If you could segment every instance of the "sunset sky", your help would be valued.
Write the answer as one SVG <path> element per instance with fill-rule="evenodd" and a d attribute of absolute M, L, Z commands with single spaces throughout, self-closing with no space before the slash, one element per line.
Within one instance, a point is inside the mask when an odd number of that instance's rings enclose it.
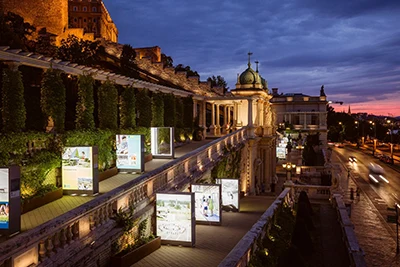
<path fill-rule="evenodd" d="M 173 57 L 174 65 L 183 64 L 198 72 L 202 81 L 213 75 L 222 75 L 231 89 L 235 87 L 237 74 L 245 70 L 247 66 L 247 52 L 253 52 L 252 61 L 258 60 L 260 73 L 268 82 L 268 88 L 278 87 L 280 93 L 301 93 L 311 95 L 319 95 L 320 86 L 324 84 L 328 100 L 345 102 L 342 106 L 334 105 L 336 111 L 347 110 L 350 104 L 352 112 L 364 112 L 380 115 L 389 115 L 400 116 L 400 0 L 359 0 L 355 1 L 341 0 L 334 1 L 312 0 L 264 1 L 260 0 L 232 1 L 221 0 L 217 1 L 205 0 L 201 1 L 165 0 L 103 0 L 119 30 L 119 42 L 137 47 L 160 46 L 163 53 Z"/>

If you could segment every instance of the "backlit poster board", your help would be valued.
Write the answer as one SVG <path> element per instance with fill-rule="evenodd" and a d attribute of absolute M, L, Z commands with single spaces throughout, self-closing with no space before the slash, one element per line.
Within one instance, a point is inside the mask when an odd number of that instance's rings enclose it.
<path fill-rule="evenodd" d="M 156 193 L 156 220 L 157 236 L 160 236 L 162 244 L 180 245 L 189 246 L 194 246 L 195 242 L 195 222 L 196 224 L 194 213 L 194 193 Z"/>
<path fill-rule="evenodd" d="M 276 147 L 276 155 L 278 159 L 286 159 L 286 148 L 284 147 Z"/>
<path fill-rule="evenodd" d="M 9 229 L 9 215 L 10 211 L 9 202 L 9 194 L 10 190 L 9 181 L 9 172 L 8 168 L 1 168 L 0 171 L 0 229 Z"/>
<path fill-rule="evenodd" d="M 216 184 L 221 184 L 222 206 L 222 210 L 227 211 L 239 211 L 239 180 L 237 179 L 216 179 Z"/>
<path fill-rule="evenodd" d="M 75 147 L 65 147 L 62 156 L 62 184 L 64 193 L 69 194 L 97 194 L 99 189 L 98 172 L 98 162 L 97 147 L 81 146 Z"/>
<path fill-rule="evenodd" d="M 174 158 L 174 128 L 172 127 L 152 127 L 151 130 L 151 151 L 153 158 Z"/>
<path fill-rule="evenodd" d="M 191 184 L 191 192 L 195 194 L 195 209 L 196 223 L 217 224 L 221 225 L 221 185 L 203 184 Z"/>
<path fill-rule="evenodd" d="M 140 172 L 144 171 L 144 135 L 116 135 L 116 153 L 117 159 L 116 163 L 117 167 L 120 171 L 133 172 L 135 171 Z"/>
<path fill-rule="evenodd" d="M 0 167 L 0 234 L 6 236 L 10 236 L 19 232 L 21 224 L 21 208 L 20 185 L 20 166 L 13 166 L 11 167 Z"/>

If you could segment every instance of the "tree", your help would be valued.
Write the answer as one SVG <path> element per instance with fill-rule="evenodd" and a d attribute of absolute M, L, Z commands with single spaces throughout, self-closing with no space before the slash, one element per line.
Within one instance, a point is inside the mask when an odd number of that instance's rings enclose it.
<path fill-rule="evenodd" d="M 118 96 L 118 92 L 113 82 L 107 79 L 98 89 L 98 109 L 99 129 L 109 129 L 114 130 L 118 128 L 118 117 L 117 112 Z"/>
<path fill-rule="evenodd" d="M 42 28 L 38 33 L 39 35 L 35 44 L 34 51 L 35 52 L 42 55 L 49 57 L 56 57 L 57 55 L 57 47 L 51 37 L 50 33 L 47 33 L 46 28 Z"/>
<path fill-rule="evenodd" d="M 164 125 L 164 105 L 163 94 L 161 93 L 153 93 L 152 102 L 152 127 L 163 127 Z"/>
<path fill-rule="evenodd" d="M 175 68 L 175 72 L 182 71 L 186 71 L 187 73 L 187 77 L 192 76 L 201 76 L 196 72 L 198 71 L 193 71 L 190 66 L 186 66 L 186 67 L 182 64 L 178 64 Z"/>
<path fill-rule="evenodd" d="M 28 40 L 33 34 L 36 30 L 36 28 L 28 23 L 23 21 L 25 20 L 22 17 L 12 12 L 4 13 L 0 11 L 0 46 L 9 46 L 14 49 L 19 48 L 19 49 L 28 50 Z"/>
<path fill-rule="evenodd" d="M 165 55 L 167 54 L 162 53 L 161 56 L 161 61 L 163 64 L 164 69 L 166 67 L 173 67 L 173 59 L 169 56 Z"/>
<path fill-rule="evenodd" d="M 82 65 L 89 66 L 99 65 L 100 59 L 100 54 L 104 52 L 104 48 L 99 41 L 92 42 L 87 40 L 80 39 L 73 35 L 69 35 L 67 39 L 63 39 L 57 53 L 57 57 L 64 61 L 68 61 Z"/>
<path fill-rule="evenodd" d="M 134 88 L 131 86 L 125 88 L 121 96 L 121 128 L 127 129 L 128 128 L 134 128 L 136 125 L 136 114 L 135 110 L 136 106 L 136 101 Z"/>
<path fill-rule="evenodd" d="M 50 68 L 46 70 L 42 83 L 41 94 L 41 107 L 43 112 L 48 119 L 49 125 L 47 126 L 51 126 L 51 120 L 54 124 L 54 130 L 58 132 L 63 132 L 65 128 L 66 99 L 66 90 L 62 80 L 61 75 L 62 71 Z"/>
<path fill-rule="evenodd" d="M 94 92 L 93 88 L 94 80 L 92 76 L 88 74 L 79 75 L 78 82 L 78 101 L 76 107 L 76 129 L 88 129 L 90 130 L 95 128 L 94 117 Z"/>
<path fill-rule="evenodd" d="M 227 83 L 222 76 L 218 75 L 216 78 L 214 75 L 212 77 L 208 77 L 207 80 L 207 82 L 210 82 L 212 87 L 223 87 L 224 95 L 229 88 L 228 86 L 227 88 Z"/>
<path fill-rule="evenodd" d="M 124 45 L 122 51 L 120 59 L 121 69 L 124 75 L 130 75 L 131 71 L 131 68 L 135 66 L 135 62 L 136 54 L 135 50 L 129 45 Z"/>
<path fill-rule="evenodd" d="M 1 113 L 2 111 L 3 129 L 4 132 L 18 132 L 22 131 L 25 127 L 26 111 L 24 103 L 24 89 L 21 74 L 16 65 L 3 69 L 2 88 L 2 106 Z"/>

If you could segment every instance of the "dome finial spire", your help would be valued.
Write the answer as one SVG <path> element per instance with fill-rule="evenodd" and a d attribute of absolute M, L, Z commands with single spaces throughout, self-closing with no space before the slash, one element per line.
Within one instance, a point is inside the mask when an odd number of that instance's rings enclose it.
<path fill-rule="evenodd" d="M 250 62 L 250 58 L 253 53 L 252 52 L 248 52 L 248 66 L 250 69 L 251 63 Z"/>
<path fill-rule="evenodd" d="M 258 67 L 259 61 L 255 61 L 256 65 L 256 72 L 258 73 L 259 72 Z"/>

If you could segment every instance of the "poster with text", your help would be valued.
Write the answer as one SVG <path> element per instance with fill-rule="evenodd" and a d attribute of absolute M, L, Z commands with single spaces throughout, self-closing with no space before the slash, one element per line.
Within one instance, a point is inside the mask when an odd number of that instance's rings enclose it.
<path fill-rule="evenodd" d="M 193 244 L 194 240 L 194 232 L 195 222 L 193 216 L 193 193 L 156 193 L 156 214 L 157 236 L 161 236 L 161 240 L 167 241 L 171 241 L 177 244 L 181 243 L 184 244 Z"/>
<path fill-rule="evenodd" d="M 116 163 L 118 169 L 145 171 L 142 165 L 143 157 L 143 151 L 144 147 L 141 135 L 116 135 L 116 147 L 117 165 Z"/>
<path fill-rule="evenodd" d="M 225 211 L 239 211 L 239 180 L 237 179 L 216 179 L 216 183 L 221 185 L 222 205 L 222 209 Z"/>
<path fill-rule="evenodd" d="M 286 157 L 286 148 L 284 147 L 276 147 L 276 155 L 278 159 L 285 159 Z"/>
<path fill-rule="evenodd" d="M 10 213 L 9 204 L 9 169 L 7 168 L 0 168 L 0 229 L 9 229 L 9 211 Z"/>
<path fill-rule="evenodd" d="M 64 190 L 72 190 L 93 191 L 93 176 L 92 147 L 65 147 L 63 151 L 62 158 L 62 182 Z"/>
<path fill-rule="evenodd" d="M 191 192 L 195 193 L 195 210 L 196 222 L 204 222 L 221 223 L 221 210 L 220 206 L 221 190 L 221 185 L 191 184 Z"/>

